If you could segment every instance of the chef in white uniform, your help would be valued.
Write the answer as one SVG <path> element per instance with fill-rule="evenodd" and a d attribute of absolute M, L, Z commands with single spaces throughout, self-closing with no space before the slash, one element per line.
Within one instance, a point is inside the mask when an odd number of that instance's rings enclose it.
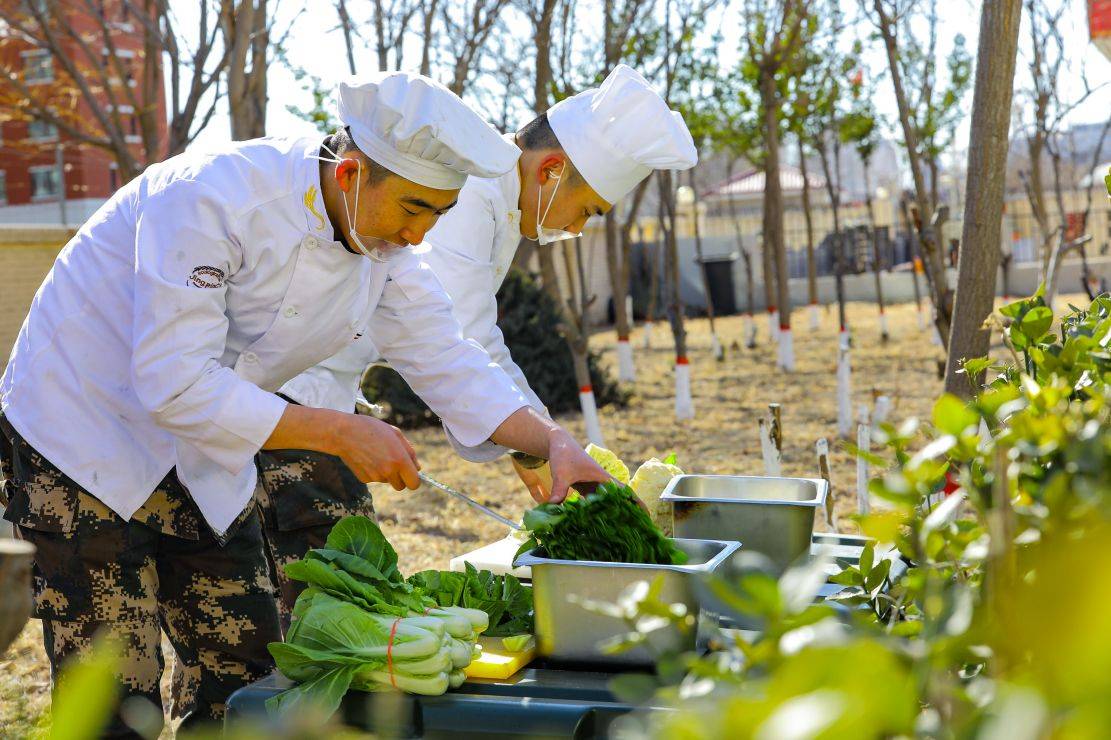
<path fill-rule="evenodd" d="M 566 99 L 507 138 L 519 155 L 517 166 L 499 177 L 470 178 L 460 193 L 459 204 L 439 221 L 416 251 L 424 256 L 448 291 L 465 335 L 480 343 L 513 380 L 535 410 L 544 412 L 544 406 L 511 356 L 497 323 L 496 292 L 505 278 L 522 236 L 544 245 L 579 234 L 589 217 L 604 214 L 655 169 L 686 170 L 698 161 L 692 137 L 680 114 L 671 109 L 639 72 L 619 64 L 601 85 Z M 282 577 L 281 564 L 301 558 L 307 549 L 320 546 L 334 521 L 347 513 L 373 514 L 369 493 L 362 486 L 342 484 L 354 480 L 337 465 L 311 452 L 265 451 L 260 457 L 264 485 L 274 506 L 264 506 L 268 542 L 287 608 L 301 586 Z M 280 392 L 301 404 L 350 411 L 364 368 L 379 356 L 371 337 L 364 337 L 342 352 L 285 384 Z M 459 438 L 449 424 L 444 426 L 454 447 L 467 459 L 483 463 L 505 454 L 506 448 L 490 441 L 477 445 Z M 514 460 L 514 465 L 536 499 L 545 500 L 550 494 L 537 474 Z"/>
<path fill-rule="evenodd" d="M 454 204 L 467 176 L 492 177 L 513 168 L 518 152 L 449 90 L 427 78 L 404 73 L 381 73 L 339 85 L 339 114 L 358 147 L 337 156 L 315 140 L 262 139 L 232 144 L 218 152 L 181 155 L 152 167 L 119 190 L 65 246 L 35 298 L 0 383 L 0 445 L 8 518 L 38 550 L 34 566 L 36 606 L 52 667 L 86 650 L 93 633 L 104 627 L 125 643 L 121 699 L 145 699 L 159 706 L 160 624 L 165 628 L 194 692 L 175 701 L 175 714 L 194 720 L 219 720 L 229 692 L 271 670 L 266 644 L 280 637 L 252 494 L 256 483 L 255 455 L 260 449 L 297 447 L 336 455 L 363 481 L 388 481 L 396 488 L 418 488 L 416 453 L 398 430 L 371 417 L 292 405 L 274 393 L 287 381 L 366 334 L 465 445 L 493 440 L 559 462 L 563 483 L 608 479 L 565 431 L 532 409 L 513 381 L 476 342 L 464 341 L 447 297 L 428 266 L 409 248 Z M 127 717 L 143 714 L 121 712 L 107 734 L 128 735 Z"/>

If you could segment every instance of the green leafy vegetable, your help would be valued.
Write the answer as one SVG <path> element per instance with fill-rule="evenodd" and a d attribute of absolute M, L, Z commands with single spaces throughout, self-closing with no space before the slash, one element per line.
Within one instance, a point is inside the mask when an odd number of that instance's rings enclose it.
<path fill-rule="evenodd" d="M 478 570 L 468 562 L 465 573 L 430 570 L 419 572 L 408 579 L 409 583 L 432 598 L 441 606 L 454 606 L 481 610 L 489 616 L 490 627 L 483 633 L 490 636 L 506 636 L 533 632 L 533 604 L 531 587 L 524 585 L 513 575 L 496 575 L 486 570 Z"/>
<path fill-rule="evenodd" d="M 308 551 L 304 559 L 285 566 L 287 574 L 310 585 L 294 604 L 293 622 L 284 642 L 268 645 L 280 671 L 300 684 L 266 702 L 270 710 L 284 715 L 310 705 L 329 715 L 335 711 L 349 688 L 371 691 L 393 689 L 434 696 L 462 683 L 462 670 L 472 659 L 478 635 L 492 623 L 486 611 L 466 604 L 442 603 L 424 589 L 406 581 L 397 568 L 397 555 L 375 523 L 366 517 L 347 517 L 336 524 L 323 547 Z"/>
<path fill-rule="evenodd" d="M 687 556 L 664 536 L 638 504 L 632 488 L 612 481 L 598 486 L 594 493 L 584 496 L 572 494 L 561 504 L 543 504 L 525 513 L 524 524 L 530 535 L 517 554 L 536 548 L 544 556 L 554 559 L 654 564 L 683 564 Z"/>

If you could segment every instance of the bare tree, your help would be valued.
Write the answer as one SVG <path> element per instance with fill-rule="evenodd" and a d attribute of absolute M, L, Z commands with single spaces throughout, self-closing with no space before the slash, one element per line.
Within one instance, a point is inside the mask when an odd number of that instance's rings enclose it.
<path fill-rule="evenodd" d="M 1092 87 L 1082 69 L 1079 76 L 1083 86 L 1082 92 L 1073 101 L 1062 98 L 1060 91 L 1060 78 L 1072 74 L 1073 60 L 1060 29 L 1063 16 L 1070 6 L 1067 2 L 1053 2 L 1049 0 L 1024 0 L 1030 35 L 1029 87 L 1025 91 L 1032 117 L 1025 127 L 1028 160 L 1027 167 L 1020 175 L 1041 240 L 1040 262 L 1042 279 L 1046 279 L 1054 245 L 1065 240 L 1056 238 L 1059 230 L 1066 229 L 1067 216 L 1062 191 L 1062 146 L 1067 138 L 1063 130 L 1068 115 L 1103 85 Z M 1057 211 L 1056 225 L 1051 220 L 1046 196 L 1045 167 L 1047 156 L 1052 169 Z"/>
<path fill-rule="evenodd" d="M 462 95 L 474 73 L 479 69 L 484 51 L 504 9 L 508 6 L 510 0 L 445 0 L 440 10 L 447 50 L 450 57 L 451 75 L 448 87 L 458 95 Z"/>
<path fill-rule="evenodd" d="M 992 311 L 1000 249 L 999 245 L 1014 73 L 1022 0 L 986 0 L 982 6 L 977 67 L 971 127 L 965 213 L 952 327 L 946 365 L 946 391 L 970 398 L 979 386 L 980 377 L 959 378 L 958 373 L 964 360 L 987 355 L 990 335 L 983 327 L 983 322 Z"/>
<path fill-rule="evenodd" d="M 938 158 L 948 145 L 946 136 L 951 137 L 956 118 L 961 115 L 960 104 L 968 84 L 970 64 L 963 49 L 963 35 L 958 37 L 949 61 L 949 85 L 946 90 L 936 83 L 936 44 L 938 23 L 937 0 L 929 0 L 926 14 L 927 42 L 920 44 L 909 26 L 917 0 L 871 0 L 871 18 L 883 40 L 913 181 L 916 212 L 915 219 L 927 282 L 934 307 L 934 320 L 943 342 L 948 341 L 951 320 L 953 291 L 948 287 L 938 219 L 934 217 L 938 206 Z M 912 99 L 908 82 L 917 82 L 918 97 Z"/>
<path fill-rule="evenodd" d="M 197 25 L 190 33 L 182 31 L 166 0 L 141 5 L 127 0 L 120 0 L 115 11 L 127 14 L 131 28 L 108 16 L 104 3 L 82 0 L 64 5 L 33 2 L 0 4 L 0 18 L 12 40 L 49 56 L 55 71 L 52 81 L 28 80 L 25 69 L 0 66 L 0 104 L 17 119 L 43 121 L 53 125 L 69 139 L 108 152 L 115 160 L 122 181 L 126 182 L 151 163 L 184 150 L 211 121 L 217 100 L 222 95 L 221 78 L 229 59 L 228 51 L 221 51 L 217 42 L 219 8 L 215 1 L 205 0 L 200 4 Z M 119 48 L 124 42 L 140 44 L 143 53 L 130 57 Z M 167 116 L 167 141 L 159 141 L 159 117 Z M 167 108 L 163 111 L 158 103 L 165 83 Z"/>
<path fill-rule="evenodd" d="M 266 109 L 268 100 L 267 75 L 270 58 L 270 28 L 267 10 L 267 0 L 222 0 L 220 20 L 225 45 L 231 53 L 226 72 L 232 139 L 243 140 L 265 135 Z"/>

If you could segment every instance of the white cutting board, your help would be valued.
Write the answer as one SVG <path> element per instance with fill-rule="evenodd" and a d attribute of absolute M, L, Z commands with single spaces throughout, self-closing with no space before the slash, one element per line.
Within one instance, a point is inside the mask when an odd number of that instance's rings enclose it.
<path fill-rule="evenodd" d="M 480 570 L 487 570 L 498 575 L 511 574 L 522 579 L 531 579 L 531 568 L 527 567 L 514 568 L 512 565 L 515 554 L 522 542 L 509 536 L 503 539 L 451 559 L 449 566 L 450 571 L 465 572 L 465 563 L 469 562 L 476 568 Z"/>

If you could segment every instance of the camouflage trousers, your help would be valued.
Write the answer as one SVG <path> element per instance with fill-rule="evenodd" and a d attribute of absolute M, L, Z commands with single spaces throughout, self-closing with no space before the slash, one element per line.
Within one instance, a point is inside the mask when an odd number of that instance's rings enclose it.
<path fill-rule="evenodd" d="M 309 549 L 323 547 L 329 533 L 336 522 L 347 515 L 361 515 L 376 519 L 370 490 L 338 457 L 308 450 L 264 450 L 257 455 L 260 484 L 255 490 L 263 525 L 266 553 L 271 564 L 283 625 L 288 627 L 293 604 L 307 585 L 291 579 L 284 572 L 284 565 L 302 558 Z"/>
<path fill-rule="evenodd" d="M 17 536 L 36 545 L 33 573 L 35 616 L 40 617 L 54 685 L 65 663 L 86 653 L 96 636 L 107 633 L 120 647 L 120 701 L 105 737 L 157 737 L 163 716 L 159 682 L 164 668 L 160 632 L 166 633 L 176 656 L 170 716 L 183 719 L 183 728 L 222 720 L 227 697 L 237 689 L 268 674 L 274 667 L 266 645 L 281 638 L 257 510 L 250 506 L 229 531 L 222 547 L 172 471 L 130 521 L 126 521 L 67 477 L 26 443 L 0 414 L 0 458 L 8 507 L 4 517 L 15 523 Z"/>

